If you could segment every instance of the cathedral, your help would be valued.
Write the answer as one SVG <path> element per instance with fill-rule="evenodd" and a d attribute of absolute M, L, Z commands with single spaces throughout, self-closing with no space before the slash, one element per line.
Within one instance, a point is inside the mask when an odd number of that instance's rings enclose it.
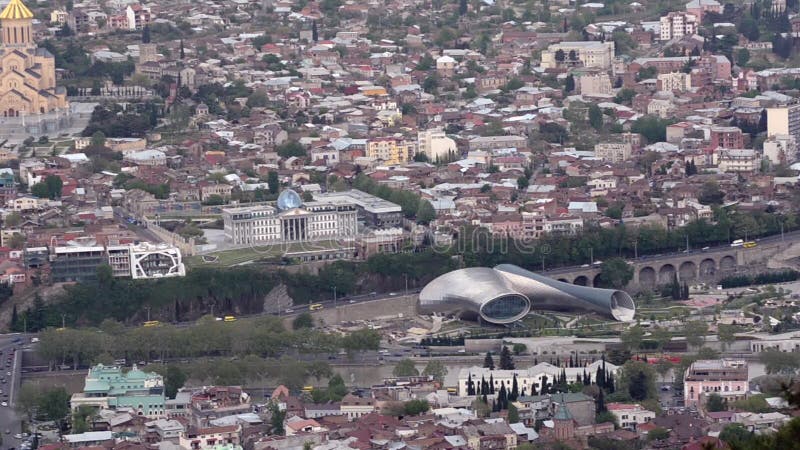
<path fill-rule="evenodd" d="M 20 0 L 11 0 L 0 14 L 0 86 L 0 118 L 27 117 L 34 119 L 38 116 L 68 111 L 68 103 L 66 97 L 66 90 L 62 87 L 56 87 L 55 72 L 55 60 L 53 55 L 45 49 L 36 47 L 32 23 L 34 15 Z"/>

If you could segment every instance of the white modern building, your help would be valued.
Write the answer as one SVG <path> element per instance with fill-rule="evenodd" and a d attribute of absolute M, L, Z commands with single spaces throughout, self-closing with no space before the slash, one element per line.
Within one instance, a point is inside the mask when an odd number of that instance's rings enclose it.
<path fill-rule="evenodd" d="M 444 131 L 440 129 L 432 129 L 418 132 L 418 139 L 417 152 L 426 155 L 430 161 L 434 162 L 447 160 L 449 158 L 455 158 L 458 154 L 457 145 L 453 139 L 447 137 Z"/>
<path fill-rule="evenodd" d="M 605 361 L 598 360 L 584 367 L 563 368 L 544 362 L 540 363 L 527 369 L 507 370 L 493 370 L 476 366 L 460 369 L 458 377 L 458 392 L 460 396 L 467 396 L 467 384 L 470 379 L 476 386 L 480 385 L 482 380 L 494 383 L 496 392 L 504 384 L 508 390 L 512 386 L 514 377 L 516 376 L 519 389 L 529 395 L 533 392 L 531 388 L 535 387 L 536 392 L 540 392 L 545 376 L 549 386 L 565 371 L 568 383 L 581 382 L 585 373 L 594 384 L 598 368 L 605 364 L 606 372 L 612 374 L 616 377 L 620 367 Z"/>
<path fill-rule="evenodd" d="M 292 242 L 315 241 L 355 237 L 358 231 L 356 205 L 344 201 L 310 202 L 304 203 L 296 192 L 289 189 L 281 193 L 276 206 L 266 205 L 224 208 L 222 212 L 224 224 L 225 240 L 236 245 L 255 245 Z"/>
<path fill-rule="evenodd" d="M 649 422 L 657 416 L 654 412 L 644 408 L 640 404 L 609 403 L 607 406 L 608 411 L 612 413 L 616 418 L 620 428 L 636 431 L 639 425 Z"/>

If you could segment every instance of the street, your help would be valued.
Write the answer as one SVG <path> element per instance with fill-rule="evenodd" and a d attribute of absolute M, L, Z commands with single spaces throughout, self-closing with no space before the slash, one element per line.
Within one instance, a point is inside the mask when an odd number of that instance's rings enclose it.
<path fill-rule="evenodd" d="M 8 449 L 18 447 L 18 441 L 12 436 L 21 432 L 20 423 L 14 405 L 20 386 L 23 345 L 29 344 L 30 338 L 19 334 L 0 335 L 0 361 L 2 365 L 0 379 L 5 380 L 0 386 L 2 390 L 0 397 L 3 406 L 0 406 L 0 430 L 3 434 L 2 449 Z"/>

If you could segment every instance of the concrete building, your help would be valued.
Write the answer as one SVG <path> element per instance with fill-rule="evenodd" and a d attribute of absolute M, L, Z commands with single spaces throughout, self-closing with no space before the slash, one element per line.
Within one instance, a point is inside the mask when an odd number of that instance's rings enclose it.
<path fill-rule="evenodd" d="M 114 410 L 127 409 L 137 415 L 155 419 L 163 417 L 165 400 L 163 377 L 155 373 L 141 371 L 135 366 L 125 373 L 120 366 L 106 366 L 99 364 L 89 369 L 86 377 L 83 392 L 72 395 L 70 405 L 74 412 L 81 406 L 88 406 Z"/>
<path fill-rule="evenodd" d="M 767 108 L 767 130 L 768 136 L 783 135 L 789 135 L 793 136 L 796 142 L 800 142 L 800 104 L 789 105 L 771 108 Z"/>
<path fill-rule="evenodd" d="M 796 141 L 792 135 L 775 135 L 770 137 L 764 142 L 763 151 L 764 156 L 773 164 L 782 164 L 787 165 L 797 161 L 797 152 L 798 150 Z"/>
<path fill-rule="evenodd" d="M 718 14 L 722 13 L 722 5 L 715 0 L 693 0 L 685 5 L 686 12 L 695 15 L 698 19 L 698 21 L 702 21 L 704 13 L 711 12 Z"/>
<path fill-rule="evenodd" d="M 657 79 L 658 89 L 661 91 L 672 91 L 685 92 L 691 89 L 691 75 L 681 72 L 671 72 L 671 73 L 658 74 Z"/>
<path fill-rule="evenodd" d="M 346 190 L 348 191 L 320 193 L 313 193 L 313 200 L 319 202 L 334 202 L 355 205 L 358 215 L 358 219 L 365 227 L 381 229 L 389 229 L 402 227 L 403 216 L 402 209 L 399 205 L 380 198 L 357 189 Z"/>
<path fill-rule="evenodd" d="M 620 428 L 636 431 L 639 425 L 649 422 L 655 418 L 656 416 L 655 412 L 648 410 L 637 404 L 609 403 L 607 406 L 608 411 L 612 413 L 616 418 Z"/>
<path fill-rule="evenodd" d="M 675 39 L 679 39 L 696 33 L 699 22 L 698 17 L 693 14 L 685 12 L 671 12 L 660 18 L 660 40 L 665 41 Z"/>
<path fill-rule="evenodd" d="M 611 81 L 608 74 L 603 72 L 604 73 L 587 73 L 577 76 L 576 83 L 580 94 L 585 95 L 612 95 L 613 93 Z"/>
<path fill-rule="evenodd" d="M 455 158 L 459 155 L 456 143 L 453 139 L 447 137 L 444 131 L 440 129 L 430 129 L 432 130 L 419 131 L 417 139 L 417 153 L 425 154 L 431 162 L 444 161 L 448 161 Z"/>
<path fill-rule="evenodd" d="M 157 150 L 151 149 L 126 154 L 123 159 L 126 161 L 142 166 L 165 166 L 167 161 L 166 155 L 164 152 Z"/>
<path fill-rule="evenodd" d="M 107 264 L 111 267 L 113 276 L 137 279 L 148 279 L 181 276 L 185 276 L 185 270 L 180 249 L 166 244 L 152 244 L 144 242 L 134 245 L 55 246 L 49 249 L 50 275 L 51 280 L 55 282 L 84 281 L 96 279 L 98 265 Z"/>
<path fill-rule="evenodd" d="M 744 395 L 749 389 L 747 363 L 742 360 L 719 359 L 721 360 L 699 360 L 693 363 L 686 371 L 684 375 L 684 400 L 687 407 L 697 407 L 701 402 L 701 395 L 705 394 L 716 393 L 724 397 L 730 393 Z"/>
<path fill-rule="evenodd" d="M 388 165 L 397 164 L 407 164 L 412 158 L 414 153 L 414 143 L 403 138 L 389 137 L 383 137 L 379 138 L 371 139 L 367 142 L 366 157 L 374 158 Z"/>
<path fill-rule="evenodd" d="M 353 238 L 357 233 L 357 213 L 355 205 L 342 201 L 329 201 L 325 202 L 313 201 L 304 204 L 297 193 L 291 190 L 285 190 L 280 195 L 275 207 L 266 205 L 224 208 L 222 212 L 226 240 L 236 245 L 261 245 L 266 244 L 324 240 L 343 238 Z"/>
<path fill-rule="evenodd" d="M 575 62 L 579 62 L 585 67 L 595 67 L 603 69 L 609 69 L 614 59 L 615 48 L 613 40 L 603 42 L 597 41 L 566 41 L 550 45 L 547 49 L 542 51 L 541 58 L 541 66 L 546 69 L 551 69 L 556 68 L 564 62 L 559 60 L 559 55 L 563 55 L 565 60 L 569 63 L 571 51 L 575 58 Z"/>
<path fill-rule="evenodd" d="M 341 415 L 346 415 L 349 419 L 354 420 L 371 413 L 375 411 L 375 400 L 371 398 L 358 397 L 352 394 L 348 394 L 340 401 L 340 409 Z"/>
<path fill-rule="evenodd" d="M 733 149 L 740 149 L 744 148 L 744 139 L 742 130 L 738 127 L 713 126 L 710 130 L 710 148 L 713 150 L 718 148 Z"/>
<path fill-rule="evenodd" d="M 482 136 L 471 139 L 468 144 L 468 149 L 470 152 L 478 150 L 489 150 L 511 148 L 523 148 L 527 147 L 527 138 L 523 136 L 511 135 L 505 136 Z"/>
<path fill-rule="evenodd" d="M 631 145 L 626 143 L 599 143 L 595 145 L 595 156 L 609 162 L 618 163 L 627 161 L 631 156 Z"/>

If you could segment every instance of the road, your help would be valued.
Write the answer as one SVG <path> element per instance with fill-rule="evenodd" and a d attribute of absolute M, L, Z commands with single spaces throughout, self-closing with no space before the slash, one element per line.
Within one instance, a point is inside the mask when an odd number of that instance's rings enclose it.
<path fill-rule="evenodd" d="M 2 448 L 7 449 L 18 446 L 18 442 L 13 438 L 13 434 L 20 432 L 20 420 L 14 408 L 20 386 L 22 358 L 22 343 L 15 343 L 15 339 L 21 339 L 25 343 L 29 342 L 29 337 L 18 334 L 0 335 L 0 361 L 2 365 L 0 378 L 4 380 L 0 386 L 2 393 L 0 397 L 8 405 L 0 407 L 0 430 L 3 434 L 3 443 Z M 7 434 L 7 429 L 12 434 Z"/>

